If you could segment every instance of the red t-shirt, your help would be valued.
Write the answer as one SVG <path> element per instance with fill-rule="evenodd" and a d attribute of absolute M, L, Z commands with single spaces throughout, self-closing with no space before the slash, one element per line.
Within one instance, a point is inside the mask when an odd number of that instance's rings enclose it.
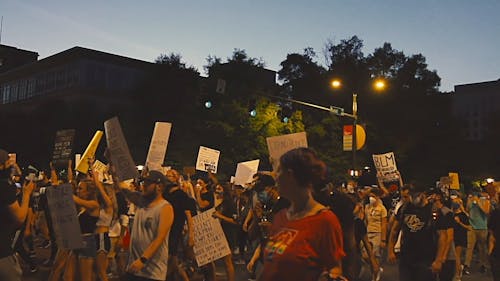
<path fill-rule="evenodd" d="M 297 220 L 289 221 L 286 215 L 286 208 L 276 214 L 270 232 L 270 237 L 264 249 L 264 268 L 261 276 L 259 280 L 264 281 L 289 280 L 299 280 L 303 281 L 312 280 L 316 281 L 322 272 L 330 269 L 336 265 L 345 254 L 343 250 L 342 232 L 340 224 L 334 213 L 326 209 L 314 215 Z"/>

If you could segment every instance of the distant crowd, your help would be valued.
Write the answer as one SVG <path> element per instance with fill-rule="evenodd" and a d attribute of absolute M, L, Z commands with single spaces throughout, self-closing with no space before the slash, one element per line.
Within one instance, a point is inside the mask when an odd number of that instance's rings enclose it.
<path fill-rule="evenodd" d="M 63 167 L 50 164 L 50 171 L 22 170 L 7 151 L 0 149 L 0 280 L 22 280 L 22 275 L 35 273 L 41 266 L 50 268 L 49 281 L 68 280 L 217 280 L 214 261 L 198 267 L 194 248 L 196 241 L 194 217 L 202 212 L 211 212 L 211 216 L 219 220 L 230 250 L 220 263 L 225 267 L 227 281 L 235 281 L 235 264 L 246 265 L 249 280 L 384 280 L 383 266 L 386 262 L 398 263 L 399 280 L 458 280 L 475 270 L 493 276 L 494 280 L 500 280 L 500 248 L 496 242 L 500 235 L 500 186 L 495 181 L 466 193 L 446 187 L 429 188 L 404 183 L 400 174 L 396 182 L 384 182 L 381 175 L 376 176 L 377 182 L 367 184 L 354 180 L 338 184 L 327 181 L 327 166 L 312 149 L 296 148 L 285 153 L 279 160 L 276 171 L 258 171 L 247 185 L 238 185 L 220 180 L 212 173 L 183 174 L 175 169 L 149 170 L 146 166 L 138 178 L 124 181 L 117 178 L 116 168 L 110 160 L 104 171 L 96 169 L 93 159 L 88 159 L 88 173 L 75 173 L 72 160 Z M 50 209 L 47 190 L 69 187 L 76 211 L 82 243 L 80 248 L 68 249 L 61 246 L 57 228 L 52 220 L 57 209 Z M 48 249 L 48 258 L 37 264 L 38 248 Z"/>

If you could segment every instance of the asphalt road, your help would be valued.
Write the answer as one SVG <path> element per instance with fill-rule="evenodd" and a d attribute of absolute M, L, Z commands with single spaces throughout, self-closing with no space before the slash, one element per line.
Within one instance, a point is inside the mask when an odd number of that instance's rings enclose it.
<path fill-rule="evenodd" d="M 461 281 L 494 281 L 490 273 L 484 274 L 479 272 L 479 269 L 477 265 L 472 265 L 471 275 L 464 275 Z M 23 281 L 36 281 L 47 280 L 50 268 L 48 267 L 39 266 L 38 272 L 34 273 L 24 272 Z M 398 274 L 397 265 L 383 264 L 384 271 L 380 280 L 387 281 L 398 281 Z M 246 269 L 246 265 L 241 265 L 235 264 L 236 278 L 237 281 L 248 281 L 250 276 Z M 222 281 L 227 280 L 226 275 L 222 261 L 216 261 L 216 281 Z M 38 262 L 41 263 L 48 255 L 48 250 L 39 248 L 36 249 Z M 198 281 L 198 280 L 202 281 L 201 275 L 195 275 L 192 280 Z M 365 274 L 365 280 L 370 281 L 368 274 Z M 111 281 L 121 281 L 117 279 L 111 279 Z"/>

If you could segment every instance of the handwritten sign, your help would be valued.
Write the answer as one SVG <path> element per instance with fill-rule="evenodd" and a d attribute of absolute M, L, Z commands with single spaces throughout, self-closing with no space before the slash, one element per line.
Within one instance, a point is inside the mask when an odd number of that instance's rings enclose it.
<path fill-rule="evenodd" d="M 196 165 L 196 170 L 204 171 L 208 172 L 209 171 L 215 174 L 216 174 L 220 153 L 220 151 L 202 146 L 200 146 Z"/>
<path fill-rule="evenodd" d="M 56 237 L 57 244 L 59 248 L 74 250 L 75 249 L 82 248 L 83 244 L 80 228 L 74 201 L 73 200 L 73 190 L 71 184 L 64 184 L 53 187 L 46 188 L 46 195 Z"/>
<path fill-rule="evenodd" d="M 450 188 L 455 190 L 459 190 L 460 188 L 459 179 L 459 175 L 458 173 L 450 172 L 449 171 L 449 175 L 448 173 L 451 182 L 450 183 Z"/>
<path fill-rule="evenodd" d="M 121 181 L 137 178 L 139 175 L 129 150 L 118 119 L 119 118 L 115 117 L 114 118 L 107 120 L 104 124 L 106 135 L 107 146 L 110 152 L 111 157 L 111 161 L 115 168 L 118 179 Z"/>
<path fill-rule="evenodd" d="M 255 160 L 243 162 L 238 163 L 234 178 L 234 184 L 244 186 L 249 183 L 253 181 L 253 175 L 257 173 L 259 165 L 260 160 L 256 159 L 258 160 Z"/>
<path fill-rule="evenodd" d="M 93 158 L 95 155 L 95 153 L 102 137 L 103 133 L 102 131 L 98 130 L 95 134 L 82 156 L 76 169 L 79 173 L 80 172 L 86 175 L 89 169 L 89 159 Z"/>
<path fill-rule="evenodd" d="M 275 170 L 277 169 L 277 165 L 281 156 L 287 152 L 295 148 L 302 147 L 308 147 L 306 132 L 297 133 L 284 135 L 266 138 L 270 159 Z"/>
<path fill-rule="evenodd" d="M 101 181 L 101 182 L 106 178 L 106 174 L 108 169 L 107 165 L 102 162 L 96 159 L 93 165 L 93 169 L 97 171 L 98 174 L 93 176 L 97 176 L 99 181 Z"/>
<path fill-rule="evenodd" d="M 231 252 L 219 220 L 211 216 L 216 210 L 213 208 L 193 217 L 194 227 L 194 246 L 193 248 L 198 266 L 202 266 L 211 262 L 217 260 L 230 254 Z"/>
<path fill-rule="evenodd" d="M 52 158 L 52 162 L 56 167 L 67 166 L 68 161 L 71 159 L 73 142 L 75 134 L 75 129 L 70 129 L 68 130 L 60 130 L 56 132 L 53 154 Z"/>
<path fill-rule="evenodd" d="M 390 181 L 398 178 L 397 168 L 394 153 L 392 152 L 388 152 L 390 153 L 380 154 L 376 154 L 372 155 L 375 167 L 378 172 L 383 176 L 383 180 L 386 181 Z"/>
<path fill-rule="evenodd" d="M 165 156 L 171 130 L 172 124 L 165 122 L 156 122 L 155 125 L 153 134 L 149 149 L 146 160 L 145 166 L 150 170 L 154 170 L 161 171 Z"/>

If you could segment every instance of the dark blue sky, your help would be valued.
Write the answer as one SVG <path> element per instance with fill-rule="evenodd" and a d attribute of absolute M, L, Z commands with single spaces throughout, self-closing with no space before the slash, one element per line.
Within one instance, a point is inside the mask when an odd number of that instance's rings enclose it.
<path fill-rule="evenodd" d="M 452 90 L 454 85 L 500 79 L 500 0 L 421 0 L 417 1 L 393 0 L 323 0 L 319 1 L 271 0 L 141 1 L 110 0 L 106 1 L 44 1 L 0 0 L 0 13 L 3 17 L 2 44 L 35 51 L 43 58 L 75 46 L 81 46 L 149 61 L 153 61 L 160 53 L 180 53 L 187 64 L 195 66 L 202 74 L 206 56 L 213 55 L 224 58 L 231 56 L 234 48 L 245 49 L 251 57 L 263 58 L 268 69 L 277 70 L 288 53 L 301 52 L 306 47 L 313 47 L 318 55 L 318 62 L 324 64 L 322 50 L 325 42 L 330 39 L 336 43 L 357 34 L 365 42 L 364 54 L 368 54 L 385 42 L 390 42 L 395 49 L 403 51 L 407 55 L 422 53 L 426 58 L 431 70 L 436 69 L 442 80 L 441 90 L 447 91 Z"/>

